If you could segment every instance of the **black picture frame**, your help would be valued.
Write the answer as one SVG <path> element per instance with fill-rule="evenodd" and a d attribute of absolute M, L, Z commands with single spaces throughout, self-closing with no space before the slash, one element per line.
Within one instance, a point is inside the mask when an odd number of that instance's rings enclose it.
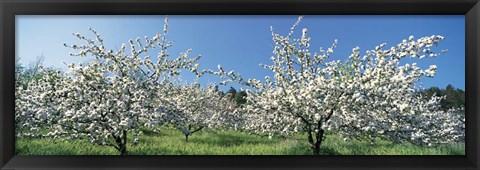
<path fill-rule="evenodd" d="M 263 0 L 150 0 L 109 0 L 103 1 L 83 0 L 0 0 L 1 21 L 0 62 L 0 170 L 27 169 L 178 169 L 441 169 L 470 170 L 479 169 L 480 158 L 479 139 L 480 120 L 478 115 L 479 93 L 479 81 L 480 33 L 480 7 L 479 0 L 277 0 L 273 1 Z M 199 15 L 213 14 L 232 15 L 307 15 L 311 14 L 386 15 L 465 15 L 466 30 L 466 86 L 466 156 L 460 156 L 19 156 L 15 156 L 14 99 L 15 28 L 15 15 L 148 15 L 156 15 L 192 14 Z"/>

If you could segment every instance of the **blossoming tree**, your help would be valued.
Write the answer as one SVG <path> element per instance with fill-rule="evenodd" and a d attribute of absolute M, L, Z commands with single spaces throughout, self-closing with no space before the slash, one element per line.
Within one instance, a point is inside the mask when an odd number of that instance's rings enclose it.
<path fill-rule="evenodd" d="M 68 90 L 68 85 L 70 80 L 63 77 L 60 71 L 44 69 L 41 65 L 38 72 L 36 75 L 37 78 L 24 82 L 16 81 L 15 102 L 15 120 L 17 133 L 17 137 L 41 137 L 50 136 L 51 133 L 45 134 L 38 132 L 43 128 L 54 128 L 54 126 L 59 119 L 59 115 L 62 107 L 55 107 L 63 105 L 60 99 Z"/>
<path fill-rule="evenodd" d="M 423 77 L 434 77 L 437 67 L 433 65 L 426 69 L 421 69 L 416 63 L 400 64 L 403 58 L 412 58 L 421 59 L 427 57 L 437 57 L 440 53 L 432 52 L 431 47 L 436 46 L 444 37 L 436 35 L 416 39 L 412 36 L 391 48 L 386 48 L 386 44 L 381 44 L 373 50 L 368 50 L 362 57 L 358 47 L 354 48 L 351 55 L 346 60 L 328 61 L 337 45 L 337 40 L 327 49 L 320 48 L 320 52 L 314 54 L 310 50 L 310 39 L 307 35 L 307 28 L 302 29 L 302 37 L 298 39 L 291 38 L 294 30 L 300 21 L 300 17 L 287 36 L 281 36 L 271 31 L 275 45 L 272 58 L 273 65 L 259 65 L 273 72 L 274 78 L 266 76 L 264 82 L 254 79 L 244 80 L 241 75 L 225 71 L 219 65 L 219 71 L 211 73 L 229 78 L 223 83 L 235 81 L 254 88 L 253 92 L 248 90 L 247 103 L 243 108 L 249 120 L 245 128 L 257 132 L 272 134 L 286 134 L 299 131 L 306 132 L 308 141 L 314 154 L 319 154 L 322 141 L 326 130 L 336 131 L 347 138 L 356 137 L 364 137 L 371 139 L 378 137 L 385 138 L 395 142 L 410 141 L 429 144 L 461 140 L 464 135 L 464 118 L 459 114 L 445 113 L 439 110 L 440 97 L 434 97 L 427 99 L 417 93 L 416 83 Z"/>
<path fill-rule="evenodd" d="M 94 29 L 95 39 L 89 39 L 80 34 L 73 34 L 79 39 L 85 41 L 83 45 L 64 45 L 77 51 L 71 56 L 95 58 L 85 64 L 67 64 L 67 72 L 43 70 L 38 78 L 26 85 L 17 86 L 15 120 L 17 124 L 18 136 L 83 138 L 95 143 L 116 148 L 122 155 L 127 154 L 127 135 L 133 133 L 133 144 L 138 143 L 139 127 L 156 127 L 169 122 L 184 133 L 186 139 L 204 128 L 243 129 L 271 135 L 286 134 L 294 132 L 305 132 L 313 154 L 320 154 L 320 147 L 325 137 L 325 131 L 332 131 L 343 135 L 346 139 L 363 137 L 368 139 L 383 138 L 396 142 L 409 141 L 425 144 L 433 144 L 464 140 L 464 114 L 455 114 L 462 109 L 452 109 L 446 112 L 439 109 L 439 102 L 443 99 L 434 95 L 430 98 L 421 95 L 416 84 L 422 77 L 433 77 L 438 69 L 434 64 L 423 70 L 415 63 L 402 64 L 405 58 L 419 59 L 439 56 L 430 49 L 445 38 L 437 35 L 416 39 L 411 36 L 391 48 L 386 48 L 386 44 L 381 44 L 373 50 L 369 50 L 362 56 L 358 47 L 354 48 L 347 60 L 328 61 L 338 43 L 335 39 L 332 46 L 315 53 L 310 52 L 310 39 L 307 34 L 307 29 L 302 29 L 302 38 L 296 39 L 291 37 L 301 18 L 293 25 L 288 36 L 281 36 L 271 31 L 275 45 L 272 58 L 273 65 L 260 65 L 273 72 L 273 77 L 266 76 L 264 81 L 253 79 L 246 80 L 239 74 L 232 71 L 227 72 L 218 64 L 218 71 L 206 70 L 198 71 L 198 57 L 189 58 L 190 50 L 171 60 L 166 50 L 173 45 L 165 39 L 168 27 L 166 18 L 163 35 L 158 34 L 151 38 L 129 40 L 129 53 L 125 44 L 115 51 L 106 49 L 101 36 Z M 219 84 L 221 85 L 234 81 L 252 88 L 253 91 L 247 89 L 246 103 L 238 106 L 230 98 L 218 93 L 213 86 L 202 88 L 198 84 L 182 85 L 173 82 L 182 70 L 189 70 L 199 77 L 207 73 L 229 78 Z M 153 60 L 148 52 L 158 53 Z"/>
<path fill-rule="evenodd" d="M 126 45 L 122 43 L 121 50 L 115 51 L 106 49 L 102 38 L 95 30 L 90 29 L 95 35 L 95 39 L 90 39 L 80 34 L 74 34 L 78 39 L 82 40 L 87 44 L 79 45 L 64 45 L 78 52 L 69 54 L 72 56 L 85 57 L 89 56 L 95 59 L 85 64 L 67 64 L 68 72 L 55 74 L 62 78 L 58 89 L 50 89 L 48 84 L 36 84 L 41 88 L 36 94 L 24 94 L 24 99 L 34 97 L 42 96 L 47 93 L 55 93 L 51 97 L 47 97 L 43 107 L 37 107 L 37 111 L 22 111 L 20 117 L 36 119 L 44 121 L 56 120 L 45 136 L 66 136 L 72 138 L 86 138 L 95 143 L 115 147 L 123 155 L 127 153 L 127 138 L 128 132 L 133 132 L 133 143 L 138 143 L 138 128 L 142 126 L 157 126 L 165 122 L 160 115 L 165 106 L 155 104 L 156 92 L 161 90 L 169 79 L 180 74 L 181 70 L 187 70 L 195 72 L 198 67 L 197 61 L 200 57 L 189 58 L 190 49 L 176 58 L 170 59 L 167 49 L 172 46 L 172 42 L 167 42 L 165 37 L 167 33 L 167 18 L 165 18 L 164 33 L 156 35 L 152 38 L 145 37 L 142 41 L 139 37 L 135 41 L 129 40 L 130 50 L 128 54 Z M 153 51 L 159 47 L 157 56 L 154 60 L 148 55 L 148 51 Z M 54 116 L 43 116 L 45 112 L 52 112 Z M 33 108 L 28 106 L 18 105 L 23 108 Z"/>
<path fill-rule="evenodd" d="M 234 129 L 236 121 L 240 118 L 236 111 L 236 105 L 230 96 L 231 94 L 224 95 L 216 89 L 215 83 L 207 87 L 202 87 L 197 83 L 181 85 L 179 82 L 164 91 L 160 96 L 169 96 L 171 97 L 159 98 L 164 105 L 168 106 L 166 113 L 164 116 L 164 120 L 172 124 L 185 135 L 185 139 L 187 142 L 189 136 L 205 128 L 230 129 L 230 128 Z"/>

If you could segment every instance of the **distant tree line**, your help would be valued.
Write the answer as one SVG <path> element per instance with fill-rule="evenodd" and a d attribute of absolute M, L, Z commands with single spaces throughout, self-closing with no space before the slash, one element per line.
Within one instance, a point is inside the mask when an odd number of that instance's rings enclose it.
<path fill-rule="evenodd" d="M 448 109 L 455 108 L 464 108 L 465 106 L 465 91 L 461 89 L 457 88 L 456 88 L 452 85 L 448 84 L 445 88 L 434 87 L 431 87 L 421 91 L 419 92 L 427 98 L 431 98 L 434 95 L 439 97 L 441 96 L 445 96 L 445 97 L 441 102 L 441 108 L 443 111 L 447 111 Z M 239 105 L 244 104 L 246 101 L 245 96 L 246 98 L 247 94 L 245 91 L 237 91 L 235 88 L 231 87 L 228 91 L 224 93 L 224 95 L 231 94 L 231 99 L 236 101 L 235 102 Z"/>
<path fill-rule="evenodd" d="M 230 95 L 232 100 L 236 100 L 234 101 L 238 104 L 236 105 L 241 105 L 245 103 L 246 103 L 246 99 L 244 98 L 248 95 L 247 94 L 246 92 L 242 90 L 238 91 L 235 88 L 231 87 L 230 88 L 225 94 L 225 95 L 228 94 L 232 94 Z"/>
<path fill-rule="evenodd" d="M 428 98 L 429 98 L 434 95 L 439 96 L 445 96 L 445 97 L 441 102 L 441 106 L 442 110 L 447 111 L 448 109 L 455 108 L 461 108 L 465 107 L 465 91 L 461 89 L 456 88 L 452 85 L 448 84 L 444 89 L 440 89 L 439 87 L 431 87 L 420 92 Z"/>
<path fill-rule="evenodd" d="M 455 87 L 449 84 L 444 88 L 440 89 L 439 87 L 431 87 L 424 90 L 420 91 L 421 94 L 430 99 L 433 95 L 440 96 L 446 96 L 441 102 L 441 108 L 444 112 L 452 108 L 465 108 L 465 91 L 461 89 Z M 16 76 L 17 82 L 25 86 L 29 81 L 37 79 L 42 75 L 39 74 L 39 69 L 43 63 L 44 59 L 44 55 L 39 55 L 41 56 L 37 56 L 36 60 L 28 65 L 30 66 L 24 66 L 19 63 L 20 58 L 16 58 Z M 242 90 L 237 91 L 235 88 L 231 87 L 227 92 L 220 92 L 225 95 L 230 94 L 231 99 L 235 101 L 239 105 L 246 103 L 246 99 L 247 93 Z"/>
<path fill-rule="evenodd" d="M 43 54 L 35 58 L 37 59 L 33 62 L 29 62 L 31 63 L 27 66 L 22 65 L 19 61 L 21 57 L 16 57 L 15 64 L 15 75 L 16 83 L 24 87 L 25 88 L 31 80 L 32 81 L 37 80 L 43 76 L 41 73 L 41 69 L 44 61 L 44 57 Z M 55 70 L 51 68 L 44 68 L 44 69 L 50 71 L 48 72 L 55 71 Z"/>

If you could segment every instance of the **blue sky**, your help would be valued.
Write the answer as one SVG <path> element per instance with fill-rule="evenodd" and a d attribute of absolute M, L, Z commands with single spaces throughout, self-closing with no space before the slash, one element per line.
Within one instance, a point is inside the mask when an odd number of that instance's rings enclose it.
<path fill-rule="evenodd" d="M 417 38 L 433 35 L 441 35 L 446 37 L 435 50 L 448 49 L 448 52 L 438 57 L 412 60 L 405 60 L 410 63 L 416 62 L 422 68 L 426 69 L 430 65 L 434 64 L 438 66 L 438 72 L 434 78 L 425 78 L 420 81 L 425 87 L 437 86 L 442 88 L 449 84 L 461 89 L 465 89 L 465 23 L 463 15 L 407 16 L 349 16 L 345 15 L 339 16 L 330 15 L 314 16 L 306 15 L 293 35 L 297 38 L 301 36 L 301 29 L 306 27 L 311 38 L 311 52 L 317 52 L 320 47 L 329 48 L 335 39 L 339 39 L 338 46 L 331 59 L 336 60 L 346 59 L 350 54 L 352 48 L 359 46 L 362 53 L 384 42 L 390 47 L 413 35 Z M 221 64 L 226 70 L 235 70 L 247 78 L 256 78 L 262 80 L 267 75 L 273 75 L 270 71 L 259 67 L 258 63 L 271 64 L 269 59 L 272 55 L 273 45 L 271 38 L 270 26 L 273 26 L 275 32 L 285 36 L 299 16 L 169 16 L 169 32 L 166 39 L 174 42 L 173 47 L 169 49 L 170 56 L 175 57 L 188 49 L 193 49 L 191 57 L 202 55 L 200 62 L 200 69 L 211 69 L 216 70 L 217 64 Z M 68 56 L 72 50 L 63 46 L 63 42 L 70 44 L 81 44 L 71 33 L 80 33 L 93 38 L 93 34 L 88 30 L 91 26 L 103 37 L 107 48 L 112 49 L 120 48 L 122 42 L 127 44 L 128 40 L 146 36 L 152 37 L 157 33 L 163 33 L 164 16 L 34 16 L 16 15 L 16 56 L 21 58 L 20 63 L 27 65 L 40 55 L 45 56 L 44 65 L 62 69 L 66 68 L 61 62 L 85 62 L 85 58 Z M 214 76 L 207 76 L 200 79 L 201 84 L 218 81 Z M 193 74 L 182 74 L 182 78 L 188 81 L 193 81 Z M 227 91 L 230 85 L 219 88 Z M 231 84 L 235 88 L 239 88 L 239 84 Z"/>

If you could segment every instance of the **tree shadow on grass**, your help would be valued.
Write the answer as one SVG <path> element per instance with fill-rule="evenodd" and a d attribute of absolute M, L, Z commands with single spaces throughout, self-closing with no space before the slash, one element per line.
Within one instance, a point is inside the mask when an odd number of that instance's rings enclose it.
<path fill-rule="evenodd" d="M 164 134 L 160 132 L 162 131 L 159 131 L 155 132 L 154 130 L 150 129 L 140 129 L 140 130 L 144 135 L 149 136 L 161 136 Z"/>
<path fill-rule="evenodd" d="M 189 138 L 189 142 L 201 144 L 213 145 L 226 147 L 230 146 L 249 145 L 259 145 L 257 144 L 273 145 L 278 143 L 281 142 L 277 140 L 273 140 L 262 138 L 246 138 L 243 136 L 232 135 L 219 133 L 214 136 L 210 136 L 207 138 L 201 138 L 195 137 L 195 135 L 194 134 L 190 140 Z"/>
<path fill-rule="evenodd" d="M 313 151 L 312 150 L 308 145 L 304 144 L 297 144 L 282 151 L 282 154 L 285 155 L 313 155 Z M 342 155 L 338 151 L 333 148 L 329 147 L 321 147 L 320 150 L 320 155 Z"/>
<path fill-rule="evenodd" d="M 312 153 L 312 152 L 308 146 L 299 144 L 298 144 L 291 147 L 287 148 L 284 149 L 281 154 L 284 155 L 311 155 Z"/>
<path fill-rule="evenodd" d="M 333 148 L 328 147 L 324 147 L 322 148 L 321 146 L 320 151 L 320 155 L 342 155 Z"/>

